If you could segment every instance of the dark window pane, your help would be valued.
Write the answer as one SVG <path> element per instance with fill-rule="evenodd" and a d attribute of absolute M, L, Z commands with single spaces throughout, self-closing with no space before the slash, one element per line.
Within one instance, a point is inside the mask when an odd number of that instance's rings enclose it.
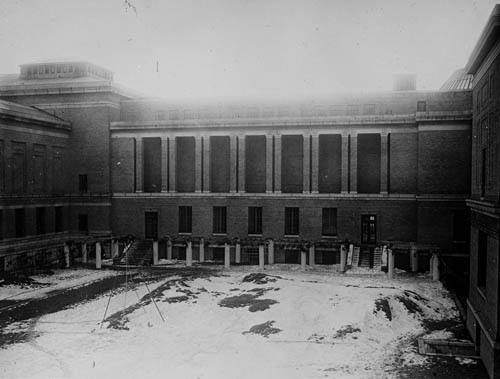
<path fill-rule="evenodd" d="M 192 207 L 190 206 L 179 206 L 179 233 L 192 233 Z"/>
<path fill-rule="evenodd" d="M 325 236 L 336 236 L 337 234 L 337 209 L 335 208 L 323 208 L 322 213 L 322 235 Z"/>
<path fill-rule="evenodd" d="M 213 233 L 220 234 L 224 234 L 227 232 L 226 221 L 226 207 L 222 207 L 216 206 L 218 207 L 213 207 Z"/>
<path fill-rule="evenodd" d="M 249 207 L 248 212 L 248 234 L 262 234 L 262 207 Z"/>
<path fill-rule="evenodd" d="M 292 207 L 294 208 L 285 208 L 285 235 L 299 235 L 299 208 L 298 208 Z"/>

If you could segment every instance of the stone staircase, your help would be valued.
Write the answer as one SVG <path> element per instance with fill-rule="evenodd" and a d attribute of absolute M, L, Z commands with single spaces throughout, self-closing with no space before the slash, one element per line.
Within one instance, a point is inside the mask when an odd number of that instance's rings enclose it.
<path fill-rule="evenodd" d="M 370 255 L 374 254 L 373 255 L 373 267 L 371 268 L 379 270 L 381 269 L 382 254 L 382 250 L 381 246 L 376 248 L 362 248 L 360 252 L 359 268 L 360 267 L 370 268 Z"/>
<path fill-rule="evenodd" d="M 152 242 L 149 240 L 135 240 L 129 248 L 121 258 L 120 260 L 120 264 L 124 264 L 136 266 L 141 266 L 150 265 L 152 261 L 153 254 L 152 247 Z"/>

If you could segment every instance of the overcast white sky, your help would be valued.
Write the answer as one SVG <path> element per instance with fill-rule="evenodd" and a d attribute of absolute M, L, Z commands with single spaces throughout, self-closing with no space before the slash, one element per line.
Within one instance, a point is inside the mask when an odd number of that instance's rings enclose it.
<path fill-rule="evenodd" d="M 172 99 L 205 98 L 255 98 L 317 96 L 340 92 L 386 90 L 392 88 L 392 75 L 396 73 L 413 72 L 417 74 L 418 89 L 437 89 L 455 69 L 463 67 L 496 1 L 492 0 L 370 0 L 178 0 L 174 1 L 146 0 L 0 0 L 0 73 L 16 73 L 20 63 L 51 59 L 79 59 L 91 61 L 114 71 L 115 81 L 149 95 Z"/>

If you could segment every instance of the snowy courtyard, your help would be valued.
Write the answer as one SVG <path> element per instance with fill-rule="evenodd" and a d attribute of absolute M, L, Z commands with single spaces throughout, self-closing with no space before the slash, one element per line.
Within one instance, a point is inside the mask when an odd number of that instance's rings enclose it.
<path fill-rule="evenodd" d="M 4 345 L 0 351 L 0 376 L 7 378 L 323 378 L 398 378 L 401 370 L 425 365 L 429 358 L 418 354 L 415 338 L 429 333 L 425 325 L 446 320 L 458 320 L 458 312 L 453 301 L 441 284 L 422 277 L 408 279 L 388 280 L 383 277 L 345 276 L 318 270 L 304 272 L 275 266 L 263 271 L 253 271 L 251 267 L 222 270 L 200 270 L 200 274 L 171 273 L 154 277 L 146 284 L 138 273 L 132 272 L 120 286 L 72 306 L 28 320 L 12 322 L 2 328 L 2 333 L 27 333 L 27 340 Z M 47 288 L 41 287 L 39 291 L 22 289 L 17 286 L 2 286 L 0 290 L 0 299 L 19 297 L 23 300 L 51 295 Z M 82 285 L 82 275 L 59 275 L 60 280 L 68 287 Z M 113 271 L 90 272 L 85 274 L 88 280 L 113 279 Z M 438 338 L 451 337 L 451 332 L 436 330 L 430 334 Z M 56 276 L 50 280 L 50 289 L 62 288 Z"/>

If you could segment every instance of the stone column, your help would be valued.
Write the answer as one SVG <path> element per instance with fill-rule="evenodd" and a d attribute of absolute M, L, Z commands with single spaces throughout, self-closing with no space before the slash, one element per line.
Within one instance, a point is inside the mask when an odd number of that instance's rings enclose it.
<path fill-rule="evenodd" d="M 348 193 L 349 191 L 348 185 L 349 169 L 349 150 L 348 146 L 349 142 L 349 137 L 347 134 L 343 134 L 341 138 L 341 193 Z"/>
<path fill-rule="evenodd" d="M 88 259 L 88 256 L 87 243 L 83 243 L 82 246 L 82 261 L 83 263 L 87 263 Z"/>
<path fill-rule="evenodd" d="M 319 193 L 319 136 L 316 134 L 312 134 L 311 167 L 311 193 Z"/>
<path fill-rule="evenodd" d="M 101 246 L 100 242 L 96 242 L 95 248 L 96 252 L 96 257 L 95 261 L 96 263 L 96 267 L 97 269 L 101 269 Z"/>
<path fill-rule="evenodd" d="M 167 137 L 162 137 L 161 140 L 161 192 L 168 192 L 169 188 L 168 189 L 169 179 L 169 151 L 168 153 L 169 146 Z"/>
<path fill-rule="evenodd" d="M 241 262 L 241 244 L 238 242 L 235 247 L 235 262 L 236 264 L 240 264 Z"/>
<path fill-rule="evenodd" d="M 274 177 L 275 184 L 274 188 L 274 192 L 277 193 L 281 193 L 281 160 L 282 156 L 281 139 L 281 135 L 275 135 L 274 141 L 274 154 L 275 158 Z"/>
<path fill-rule="evenodd" d="M 237 192 L 237 180 L 238 182 L 237 173 L 238 169 L 237 150 L 237 139 L 236 135 L 230 135 L 230 192 L 233 193 Z"/>
<path fill-rule="evenodd" d="M 418 255 L 417 248 L 415 244 L 411 244 L 410 249 L 410 254 L 411 268 L 412 272 L 418 272 Z"/>
<path fill-rule="evenodd" d="M 158 265 L 159 261 L 158 256 L 158 241 L 155 240 L 152 242 L 153 246 L 153 265 Z"/>
<path fill-rule="evenodd" d="M 112 248 L 112 258 L 114 258 L 119 256 L 119 246 L 118 239 L 113 239 L 111 240 Z"/>
<path fill-rule="evenodd" d="M 341 245 L 340 252 L 340 262 L 339 271 L 341 272 L 345 272 L 346 270 L 347 253 L 347 249 L 345 245 Z"/>
<path fill-rule="evenodd" d="M 143 192 L 143 143 L 142 138 L 137 138 L 135 139 L 136 147 L 136 156 L 135 167 L 136 187 L 136 192 Z"/>
<path fill-rule="evenodd" d="M 238 192 L 242 192 L 241 193 L 245 192 L 245 168 L 246 164 L 245 153 L 245 146 L 246 148 L 245 141 L 245 136 L 241 134 L 238 138 L 238 184 L 237 189 L 238 187 Z"/>
<path fill-rule="evenodd" d="M 65 242 L 63 249 L 64 250 L 65 260 L 66 268 L 69 268 L 70 266 L 70 251 L 69 244 L 68 246 Z"/>
<path fill-rule="evenodd" d="M 273 169 L 273 136 L 271 135 L 266 135 L 266 192 L 268 193 L 272 193 L 273 191 L 273 178 L 274 174 Z"/>
<path fill-rule="evenodd" d="M 310 266 L 314 266 L 315 264 L 315 249 L 314 245 L 311 245 L 309 248 L 309 264 Z"/>
<path fill-rule="evenodd" d="M 350 190 L 349 188 L 350 193 L 356 194 L 357 192 L 357 144 L 357 134 L 351 134 L 350 137 Z"/>
<path fill-rule="evenodd" d="M 432 263 L 431 267 L 432 273 L 432 280 L 437 281 L 441 280 L 440 279 L 439 264 L 439 258 L 437 253 L 433 253 L 432 256 Z"/>
<path fill-rule="evenodd" d="M 259 269 L 264 269 L 264 264 L 265 264 L 264 260 L 265 258 L 264 249 L 264 245 L 259 245 Z"/>
<path fill-rule="evenodd" d="M 388 256 L 388 277 L 389 279 L 393 279 L 394 277 L 394 257 L 392 248 L 387 250 Z"/>
<path fill-rule="evenodd" d="M 224 266 L 226 269 L 230 267 L 230 247 L 228 243 L 225 243 L 224 246 Z"/>
<path fill-rule="evenodd" d="M 190 267 L 191 265 L 192 267 L 192 242 L 190 241 L 187 242 L 186 253 L 186 266 Z"/>
<path fill-rule="evenodd" d="M 168 191 L 171 192 L 176 192 L 176 142 L 175 137 L 171 137 L 168 139 L 169 149 L 169 158 L 168 156 L 169 162 L 169 173 L 168 171 L 169 179 L 169 186 Z"/>
<path fill-rule="evenodd" d="M 268 246 L 268 262 L 270 265 L 274 264 L 274 241 L 272 240 L 270 240 Z"/>
<path fill-rule="evenodd" d="M 308 193 L 311 191 L 310 184 L 310 177 L 311 173 L 310 168 L 310 151 L 311 153 L 310 146 L 310 135 L 306 133 L 303 137 L 303 193 Z"/>
<path fill-rule="evenodd" d="M 200 136 L 196 136 L 195 139 L 195 192 L 201 192 L 202 188 L 202 180 L 203 182 L 202 173 L 202 142 L 202 137 Z"/>
<path fill-rule="evenodd" d="M 301 249 L 301 270 L 304 271 L 306 270 L 306 259 L 307 261 L 306 255 L 306 251 L 303 249 Z"/>
<path fill-rule="evenodd" d="M 208 137 L 204 137 L 203 142 L 203 192 L 210 192 L 210 137 L 206 136 Z"/>
<path fill-rule="evenodd" d="M 388 133 L 381 133 L 381 151 L 380 160 L 381 164 L 380 173 L 380 194 L 388 194 Z"/>
<path fill-rule="evenodd" d="M 204 238 L 202 238 L 200 239 L 199 250 L 199 260 L 200 262 L 204 262 L 205 258 L 204 260 Z"/>
<path fill-rule="evenodd" d="M 172 241 L 169 239 L 167 242 L 167 259 L 170 260 L 172 259 Z"/>

